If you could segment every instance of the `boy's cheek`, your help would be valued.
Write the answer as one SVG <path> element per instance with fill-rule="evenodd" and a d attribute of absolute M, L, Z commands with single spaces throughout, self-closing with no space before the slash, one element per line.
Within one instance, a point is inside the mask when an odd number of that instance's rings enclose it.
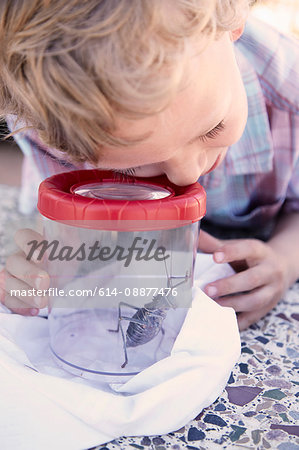
<path fill-rule="evenodd" d="M 226 136 L 224 136 L 224 141 L 223 143 L 228 147 L 232 146 L 234 144 L 239 141 L 243 134 L 246 126 L 248 116 L 247 109 L 247 101 L 246 99 L 246 104 L 241 109 L 241 110 L 236 112 L 232 118 L 228 121 L 226 126 L 228 131 Z"/>

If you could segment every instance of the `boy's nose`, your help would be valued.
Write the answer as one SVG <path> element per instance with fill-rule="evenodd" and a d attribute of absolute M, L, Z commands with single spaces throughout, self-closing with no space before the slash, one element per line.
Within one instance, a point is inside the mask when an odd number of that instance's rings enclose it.
<path fill-rule="evenodd" d="M 202 168 L 196 158 L 189 157 L 186 154 L 182 156 L 176 156 L 164 162 L 162 167 L 165 174 L 169 180 L 173 183 L 179 186 L 186 186 L 194 183 L 198 181 L 198 179 L 202 173 Z"/>

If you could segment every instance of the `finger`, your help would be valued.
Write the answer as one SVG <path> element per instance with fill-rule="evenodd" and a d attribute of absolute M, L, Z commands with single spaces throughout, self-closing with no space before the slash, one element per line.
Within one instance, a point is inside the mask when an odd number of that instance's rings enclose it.
<path fill-rule="evenodd" d="M 265 285 L 272 281 L 272 275 L 273 271 L 269 265 L 265 265 L 262 267 L 259 265 L 251 268 L 245 271 L 218 280 L 205 286 L 204 290 L 209 296 L 213 298 L 247 291 L 251 291 L 255 289 Z"/>
<path fill-rule="evenodd" d="M 252 291 L 251 292 L 238 295 L 229 296 L 215 299 L 215 300 L 220 306 L 231 307 L 237 312 L 242 312 L 257 311 L 270 306 L 274 293 L 273 289 L 269 286 L 265 286 Z"/>
<path fill-rule="evenodd" d="M 216 251 L 221 246 L 222 242 L 208 233 L 202 230 L 200 230 L 199 238 L 198 243 L 198 249 L 202 251 L 204 253 L 212 253 Z"/>
<path fill-rule="evenodd" d="M 0 303 L 1 303 L 15 313 L 27 316 L 33 316 L 38 314 L 39 310 L 38 308 L 31 308 L 20 300 L 16 298 L 13 298 L 6 292 L 1 288 L 0 289 Z"/>
<path fill-rule="evenodd" d="M 39 268 L 34 264 L 26 260 L 24 256 L 19 254 L 16 254 L 8 257 L 6 264 L 6 269 L 10 274 L 19 279 L 23 281 L 30 286 L 39 289 L 48 289 L 50 282 L 49 276 L 46 272 Z"/>
<path fill-rule="evenodd" d="M 44 240 L 44 238 L 42 235 L 31 229 L 20 229 L 15 234 L 15 241 L 20 249 L 21 249 L 28 258 L 36 263 L 42 260 L 38 258 L 40 253 L 38 249 L 34 250 L 33 244 L 35 243 L 37 244 Z"/>
<path fill-rule="evenodd" d="M 236 240 L 226 241 L 214 254 L 214 261 L 217 263 L 230 263 L 236 261 L 245 260 L 254 265 L 256 261 L 260 261 L 264 257 L 265 253 L 265 245 L 263 242 L 253 239 L 243 239 L 241 240 Z"/>
<path fill-rule="evenodd" d="M 44 308 L 48 303 L 48 298 L 47 293 L 45 296 L 45 291 L 41 290 L 37 290 L 36 288 L 32 288 L 22 281 L 14 277 L 7 273 L 4 289 L 9 295 L 9 297 L 7 297 L 7 301 L 11 297 L 19 299 L 23 303 L 24 303 L 29 307 Z M 4 305 L 11 309 L 16 307 L 7 303 Z"/>

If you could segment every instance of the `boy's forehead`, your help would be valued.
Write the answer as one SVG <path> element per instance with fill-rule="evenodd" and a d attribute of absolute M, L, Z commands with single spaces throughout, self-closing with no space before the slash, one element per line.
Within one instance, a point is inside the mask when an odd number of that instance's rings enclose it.
<path fill-rule="evenodd" d="M 199 134 L 203 134 L 208 131 L 213 124 L 215 125 L 221 121 L 231 99 L 229 68 L 226 66 L 230 63 L 225 56 L 229 48 L 226 37 L 212 43 L 201 53 L 194 53 L 186 68 L 185 79 L 180 89 L 165 110 L 158 114 L 135 120 L 118 117 L 116 121 L 116 130 L 114 134 L 118 137 L 126 139 L 137 139 L 145 143 L 151 143 L 157 138 L 161 138 L 160 132 L 162 128 L 165 137 L 173 133 L 173 130 L 181 129 L 183 136 L 185 129 L 188 135 L 189 129 L 196 129 Z"/>
<path fill-rule="evenodd" d="M 165 110 L 158 114 L 135 120 L 118 117 L 116 121 L 116 129 L 114 135 L 127 141 L 139 140 L 125 147 L 104 147 L 100 153 L 98 163 L 105 167 L 113 167 L 120 168 L 152 163 L 168 159 L 175 151 L 200 135 L 204 134 L 221 122 L 229 111 L 233 97 L 233 89 L 231 81 L 231 71 L 230 62 L 233 55 L 231 41 L 225 36 L 206 47 L 205 51 L 191 58 L 186 69 L 186 81 L 169 105 Z"/>

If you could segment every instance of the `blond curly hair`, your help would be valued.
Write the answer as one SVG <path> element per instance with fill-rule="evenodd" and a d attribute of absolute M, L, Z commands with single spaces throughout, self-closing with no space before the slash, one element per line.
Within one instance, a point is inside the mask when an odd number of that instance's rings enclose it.
<path fill-rule="evenodd" d="M 68 153 L 74 160 L 96 162 L 102 146 L 128 145 L 129 141 L 114 136 L 116 116 L 136 119 L 157 113 L 167 106 L 177 91 L 183 76 L 187 44 L 191 37 L 200 42 L 202 35 L 211 40 L 225 31 L 236 29 L 246 18 L 250 0 L 21 0 L 0 0 L 0 109 L 2 117 L 12 114 L 27 127 L 33 127 L 46 145 Z"/>

